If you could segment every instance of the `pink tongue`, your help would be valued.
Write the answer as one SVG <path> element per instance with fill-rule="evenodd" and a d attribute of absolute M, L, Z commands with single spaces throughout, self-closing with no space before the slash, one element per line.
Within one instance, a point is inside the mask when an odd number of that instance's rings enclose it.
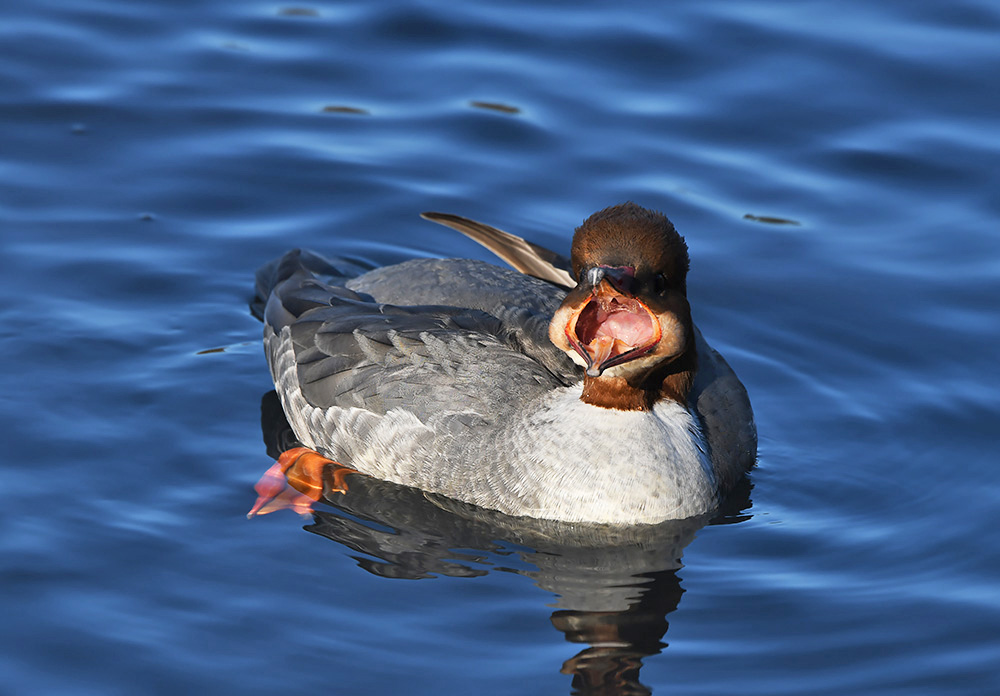
<path fill-rule="evenodd" d="M 638 315 L 628 311 L 617 311 L 610 314 L 600 325 L 594 338 L 609 337 L 618 340 L 626 344 L 631 348 L 651 339 L 651 332 L 648 318 L 642 315 Z"/>

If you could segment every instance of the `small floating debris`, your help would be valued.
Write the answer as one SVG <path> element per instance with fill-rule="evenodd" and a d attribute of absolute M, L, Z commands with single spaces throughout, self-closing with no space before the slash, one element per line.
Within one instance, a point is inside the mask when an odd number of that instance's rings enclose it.
<path fill-rule="evenodd" d="M 370 115 L 369 111 L 365 109 L 342 105 L 327 105 L 320 110 L 324 113 L 347 114 L 362 115 Z"/>
<path fill-rule="evenodd" d="M 286 7 L 278 9 L 278 13 L 280 16 L 301 17 L 319 17 L 320 15 L 316 9 L 305 7 Z"/>
<path fill-rule="evenodd" d="M 145 222 L 150 222 L 156 220 L 155 214 L 148 212 L 143 212 L 138 215 L 138 220 Z"/>
<path fill-rule="evenodd" d="M 495 111 L 507 114 L 517 114 L 522 111 L 517 107 L 497 102 L 477 101 L 471 101 L 469 106 L 476 108 Z"/>
<path fill-rule="evenodd" d="M 207 349 L 204 349 L 196 352 L 195 355 L 205 355 L 229 352 L 249 346 L 256 346 L 257 342 L 251 341 L 247 341 L 234 344 Z"/>
<path fill-rule="evenodd" d="M 800 222 L 795 220 L 772 216 L 760 216 L 748 213 L 743 216 L 743 219 L 750 220 L 767 224 L 801 226 Z"/>

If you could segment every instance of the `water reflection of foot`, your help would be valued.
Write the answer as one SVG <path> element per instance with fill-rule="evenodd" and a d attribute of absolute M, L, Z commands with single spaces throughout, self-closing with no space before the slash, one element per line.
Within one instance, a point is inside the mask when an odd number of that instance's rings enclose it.
<path fill-rule="evenodd" d="M 643 658 L 660 653 L 668 626 L 666 616 L 677 608 L 683 590 L 676 572 L 684 549 L 709 519 L 698 518 L 630 528 L 619 528 L 597 525 L 570 525 L 550 521 L 515 518 L 368 477 L 352 476 L 349 495 L 330 494 L 323 501 L 333 508 L 313 511 L 313 523 L 304 528 L 365 556 L 357 558 L 360 566 L 381 577 L 416 579 L 435 576 L 472 577 L 503 569 L 530 577 L 539 588 L 557 596 L 551 621 L 569 642 L 587 646 L 561 666 L 561 671 L 571 675 L 574 694 L 647 694 L 651 692 L 638 681 Z M 272 457 L 297 445 L 272 391 L 262 401 L 262 422 L 265 440 Z M 749 506 L 749 485 L 726 507 L 734 512 Z M 733 513 L 727 521 L 738 520 Z"/>

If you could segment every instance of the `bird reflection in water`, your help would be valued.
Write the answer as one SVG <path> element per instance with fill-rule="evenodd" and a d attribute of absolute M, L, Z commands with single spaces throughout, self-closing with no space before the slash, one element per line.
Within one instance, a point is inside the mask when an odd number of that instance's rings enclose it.
<path fill-rule="evenodd" d="M 383 578 L 418 579 L 436 576 L 477 577 L 502 568 L 531 578 L 538 587 L 557 596 L 550 622 L 569 642 L 588 646 L 562 664 L 561 671 L 572 676 L 572 693 L 591 696 L 651 694 L 639 681 L 643 658 L 660 653 L 668 626 L 667 615 L 676 609 L 683 591 L 677 574 L 683 550 L 705 524 L 738 522 L 748 518 L 750 483 L 739 487 L 715 518 L 702 517 L 645 526 L 620 528 L 601 525 L 584 525 L 516 518 L 365 476 L 349 476 L 349 494 L 341 495 L 341 483 L 329 472 L 323 474 L 328 491 L 322 500 L 337 510 L 315 510 L 305 530 L 331 539 L 363 556 L 354 557 L 362 568 Z M 273 457 L 297 445 L 274 391 L 265 395 L 262 402 L 262 427 L 269 454 Z M 485 566 L 485 556 L 511 559 L 510 567 Z"/>

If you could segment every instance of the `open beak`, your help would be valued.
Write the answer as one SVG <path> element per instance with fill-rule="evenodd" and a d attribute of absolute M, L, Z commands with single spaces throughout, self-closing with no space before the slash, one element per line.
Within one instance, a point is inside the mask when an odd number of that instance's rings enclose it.
<path fill-rule="evenodd" d="M 646 355 L 654 349 L 662 337 L 662 329 L 656 317 L 644 303 L 630 293 L 632 277 L 627 271 L 632 269 L 600 267 L 589 268 L 585 275 L 585 281 L 593 286 L 588 300 L 571 314 L 565 328 L 565 335 L 570 345 L 586 362 L 586 375 L 596 378 L 609 368 Z"/>

